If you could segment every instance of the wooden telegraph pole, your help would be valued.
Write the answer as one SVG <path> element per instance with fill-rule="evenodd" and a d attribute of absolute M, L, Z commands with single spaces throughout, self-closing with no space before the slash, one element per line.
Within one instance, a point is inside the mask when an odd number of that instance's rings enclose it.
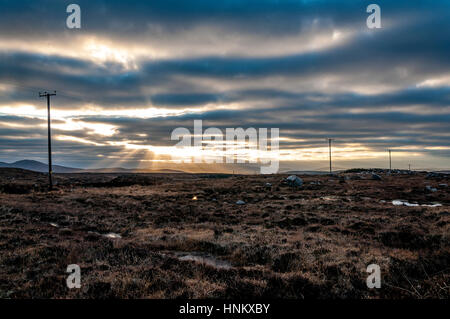
<path fill-rule="evenodd" d="M 329 151 L 329 170 L 331 175 L 332 173 L 332 156 L 331 147 L 331 143 L 333 139 L 329 138 L 328 137 Z"/>
<path fill-rule="evenodd" d="M 52 175 L 52 159 L 51 138 L 51 127 L 50 106 L 50 97 L 56 95 L 56 91 L 53 92 L 55 93 L 50 93 L 46 92 L 42 93 L 40 91 L 39 96 L 40 97 L 46 97 L 47 99 L 47 103 L 48 123 L 48 158 L 49 178 L 49 188 L 50 192 L 53 188 Z"/>

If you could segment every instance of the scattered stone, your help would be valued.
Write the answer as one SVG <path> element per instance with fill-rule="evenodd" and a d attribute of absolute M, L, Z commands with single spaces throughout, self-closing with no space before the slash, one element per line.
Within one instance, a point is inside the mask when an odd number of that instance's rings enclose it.
<path fill-rule="evenodd" d="M 267 188 L 271 188 L 272 186 L 272 184 L 270 183 L 266 183 L 265 186 Z"/>
<path fill-rule="evenodd" d="M 430 186 L 431 185 L 426 185 L 425 188 L 428 192 L 436 192 L 437 190 L 437 189 Z"/>
<path fill-rule="evenodd" d="M 380 175 L 376 174 L 372 174 L 372 180 L 376 180 L 381 181 L 382 179 Z"/>
<path fill-rule="evenodd" d="M 235 203 L 238 205 L 244 205 L 247 204 L 243 201 L 241 200 L 239 200 Z"/>
<path fill-rule="evenodd" d="M 297 187 L 301 187 L 303 184 L 303 180 L 295 175 L 292 175 L 286 178 L 286 182 L 287 182 L 289 186 Z"/>
<path fill-rule="evenodd" d="M 446 177 L 446 175 L 448 176 L 448 174 L 446 174 L 436 172 L 429 172 L 426 177 L 426 178 L 430 179 L 428 178 L 442 178 Z"/>
<path fill-rule="evenodd" d="M 439 184 L 438 186 L 441 188 L 447 188 L 448 186 L 448 184 Z"/>
<path fill-rule="evenodd" d="M 107 238 L 114 239 L 118 239 L 122 238 L 121 235 L 120 235 L 116 233 L 111 233 L 113 232 L 105 234 L 103 235 Z"/>

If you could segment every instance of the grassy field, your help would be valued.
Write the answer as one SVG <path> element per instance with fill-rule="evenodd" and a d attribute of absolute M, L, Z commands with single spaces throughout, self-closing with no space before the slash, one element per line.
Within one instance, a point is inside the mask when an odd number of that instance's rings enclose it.
<path fill-rule="evenodd" d="M 323 298 L 450 298 L 450 225 L 448 176 L 427 177 L 425 173 L 381 175 L 381 180 L 374 180 L 371 174 L 356 172 L 341 173 L 334 176 L 299 176 L 305 181 L 302 188 L 294 188 L 284 183 L 284 175 L 252 176 L 165 174 L 118 175 L 112 174 L 56 174 L 57 187 L 53 192 L 46 192 L 46 175 L 15 169 L 0 169 L 0 298 Z M 366 267 L 373 262 L 381 267 L 382 289 L 368 289 L 366 285 Z M 68 289 L 66 284 L 68 264 L 78 264 L 81 268 L 81 289 Z M 391 201 L 401 199 L 420 206 L 396 206 Z M 443 206 L 430 207 L 438 202 Z M 236 204 L 241 199 L 245 204 Z"/>

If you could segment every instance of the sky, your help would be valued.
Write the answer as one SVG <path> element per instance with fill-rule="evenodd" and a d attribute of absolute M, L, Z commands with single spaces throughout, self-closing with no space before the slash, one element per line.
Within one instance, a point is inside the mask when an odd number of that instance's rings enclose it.
<path fill-rule="evenodd" d="M 393 168 L 434 169 L 450 169 L 450 0 L 398 0 L 394 1 L 336 0 L 216 0 L 113 1 L 0 0 L 0 161 L 10 162 L 27 158 L 47 162 L 47 112 L 45 99 L 39 98 L 39 91 L 57 91 L 52 100 L 53 163 L 82 168 L 118 167 L 151 169 L 165 167 L 182 169 L 189 166 L 178 161 L 194 155 L 207 154 L 205 150 L 175 148 L 177 141 L 171 139 L 173 130 L 180 127 L 193 131 L 194 120 L 202 120 L 203 130 L 214 126 L 225 132 L 226 128 L 279 128 L 279 170 L 328 170 L 328 138 L 333 138 L 333 168 L 338 169 L 357 167 L 389 167 L 387 149 L 392 149 Z M 68 29 L 66 7 L 73 2 L 81 7 L 81 29 Z M 367 28 L 367 6 L 373 3 L 380 5 L 382 28 Z M 219 172 L 221 165 L 200 165 L 194 167 L 215 167 Z M 247 152 L 247 160 L 255 160 L 255 153 Z M 211 151 L 221 157 L 220 147 Z"/>

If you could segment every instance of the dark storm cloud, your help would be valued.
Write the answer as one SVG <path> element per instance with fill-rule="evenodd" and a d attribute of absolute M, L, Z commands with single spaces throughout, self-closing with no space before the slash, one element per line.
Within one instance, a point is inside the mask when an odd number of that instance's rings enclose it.
<path fill-rule="evenodd" d="M 87 104 L 106 110 L 143 108 L 151 106 L 178 109 L 211 105 L 226 105 L 224 109 L 149 119 L 129 117 L 79 116 L 80 120 L 92 123 L 105 123 L 117 126 L 117 134 L 107 137 L 96 135 L 89 130 L 64 131 L 55 129 L 55 134 L 64 134 L 94 142 L 134 140 L 138 144 L 173 145 L 169 135 L 175 127 L 192 128 L 193 120 L 202 118 L 205 127 L 279 127 L 283 136 L 295 139 L 308 139 L 303 142 L 280 142 L 286 148 L 322 146 L 324 137 L 332 136 L 343 141 L 361 143 L 379 149 L 396 145 L 426 147 L 448 147 L 450 94 L 449 82 L 433 87 L 420 86 L 425 80 L 450 76 L 450 1 L 376 1 L 381 6 L 384 25 L 382 30 L 368 30 L 365 25 L 366 7 L 372 1 L 299 1 L 254 0 L 190 1 L 76 1 L 82 7 L 82 30 L 67 30 L 65 24 L 67 3 L 55 0 L 37 1 L 5 1 L 0 2 L 0 43 L 8 44 L 20 40 L 30 41 L 30 49 L 21 47 L 0 49 L 0 105 L 26 104 L 45 108 L 45 102 L 37 100 L 37 92 L 46 89 L 59 91 L 54 104 L 55 109 L 81 109 Z M 210 43 L 192 44 L 201 54 L 176 54 L 163 58 L 142 56 L 136 60 L 136 68 L 127 68 L 123 63 L 107 61 L 99 63 L 84 55 L 34 52 L 32 44 L 40 38 L 44 43 L 71 44 L 75 36 L 95 36 L 126 44 L 171 42 L 173 52 L 185 46 L 188 53 L 191 39 L 182 40 L 186 31 L 195 30 L 200 40 L 204 31 L 223 39 L 224 48 L 231 39 L 242 36 L 263 44 L 266 38 L 297 35 L 301 37 L 335 29 L 352 31 L 348 39 L 331 46 L 305 51 L 264 54 L 264 48 L 255 56 L 241 52 L 228 54 L 219 47 L 214 55 L 209 50 Z M 0 152 L 5 153 L 15 149 L 37 155 L 45 145 L 45 127 L 37 127 L 43 120 L 13 115 L 0 115 Z M 55 141 L 61 157 L 68 160 L 71 154 L 81 162 L 95 159 L 97 153 L 114 155 L 124 151 L 122 146 L 94 146 L 73 141 Z M 359 86 L 388 88 L 377 93 L 363 94 Z M 320 83 L 329 77 L 335 79 L 332 86 L 321 88 Z M 426 150 L 436 156 L 448 156 L 448 150 Z M 7 126 L 1 122 L 25 125 L 21 127 Z M 228 103 L 237 103 L 233 109 L 226 109 Z"/>
<path fill-rule="evenodd" d="M 149 1 L 133 0 L 125 1 L 119 0 L 80 0 L 76 2 L 82 9 L 84 30 L 88 32 L 127 36 L 148 32 L 148 24 L 158 25 L 164 32 L 174 32 L 197 25 L 211 25 L 237 29 L 242 32 L 270 34 L 280 34 L 295 33 L 308 26 L 317 23 L 346 25 L 358 23 L 363 28 L 365 21 L 360 19 L 370 1 L 316 0 L 286 0 L 282 1 L 268 0 L 223 0 L 219 1 L 201 0 L 186 1 L 182 0 Z M 58 29 L 65 26 L 65 9 L 68 3 L 56 0 L 43 0 L 38 2 L 31 0 L 3 0 L 1 4 L 3 23 L 11 28 L 8 32 L 2 28 L 2 33 L 13 35 L 53 33 Z M 423 1 L 400 0 L 394 1 L 380 0 L 376 2 L 383 8 L 387 17 L 403 14 L 401 19 L 407 19 L 412 15 L 430 15 L 438 10 L 444 13 L 449 6 L 446 0 L 436 0 L 431 3 Z"/>
<path fill-rule="evenodd" d="M 450 57 L 447 53 L 450 49 L 450 44 L 448 40 L 449 14 L 434 11 L 436 16 L 430 17 L 421 23 L 401 25 L 397 28 L 382 30 L 377 34 L 360 34 L 349 43 L 343 46 L 325 51 L 273 57 L 208 57 L 145 61 L 141 61 L 140 71 L 126 71 L 118 65 L 99 66 L 88 61 L 57 56 L 47 56 L 40 54 L 26 54 L 19 52 L 1 53 L 0 76 L 4 82 L 20 83 L 37 88 L 51 87 L 67 93 L 61 104 L 72 105 L 79 102 L 118 106 L 134 106 L 152 101 L 155 105 L 172 106 L 190 105 L 221 101 L 232 101 L 245 96 L 234 97 L 231 93 L 198 92 L 176 93 L 168 92 L 151 95 L 141 93 L 144 87 L 162 87 L 172 85 L 179 76 L 191 77 L 191 83 L 184 90 L 195 89 L 196 78 L 217 78 L 224 81 L 235 80 L 245 82 L 264 77 L 310 78 L 313 80 L 319 76 L 329 75 L 340 76 L 344 79 L 349 76 L 360 77 L 369 82 L 405 82 L 437 74 L 449 68 Z M 316 7 L 321 14 L 340 14 L 335 5 L 328 5 L 326 10 L 324 2 L 298 3 L 303 8 Z M 239 2 L 231 2 L 227 5 L 217 5 L 217 11 L 240 8 L 245 12 L 254 12 Z M 186 15 L 193 14 L 197 17 L 203 12 L 207 12 L 215 6 L 200 2 L 198 10 L 187 10 Z M 25 101 L 31 102 L 33 96 L 21 90 L 18 94 L 3 98 L 8 101 L 20 100 L 22 94 Z M 396 67 L 408 68 L 407 80 L 395 73 Z M 125 11 L 135 12 L 146 5 L 129 5 Z M 184 14 L 184 5 L 170 7 L 176 11 L 171 14 Z M 96 4 L 109 12 L 117 9 L 114 4 L 102 5 Z M 155 6 L 156 12 L 166 12 L 161 4 Z M 296 3 L 288 2 L 286 6 L 288 13 Z M 283 6 L 269 1 L 266 6 L 279 6 L 281 11 Z M 265 12 L 263 3 L 254 13 Z M 139 10 L 134 20 L 139 20 L 140 13 L 145 11 Z M 428 96 L 418 97 L 426 101 Z M 446 5 L 436 1 L 437 6 Z M 239 19 L 239 9 L 235 15 Z M 121 10 L 123 5 L 117 4 Z M 271 93 L 269 88 L 267 94 Z"/>

